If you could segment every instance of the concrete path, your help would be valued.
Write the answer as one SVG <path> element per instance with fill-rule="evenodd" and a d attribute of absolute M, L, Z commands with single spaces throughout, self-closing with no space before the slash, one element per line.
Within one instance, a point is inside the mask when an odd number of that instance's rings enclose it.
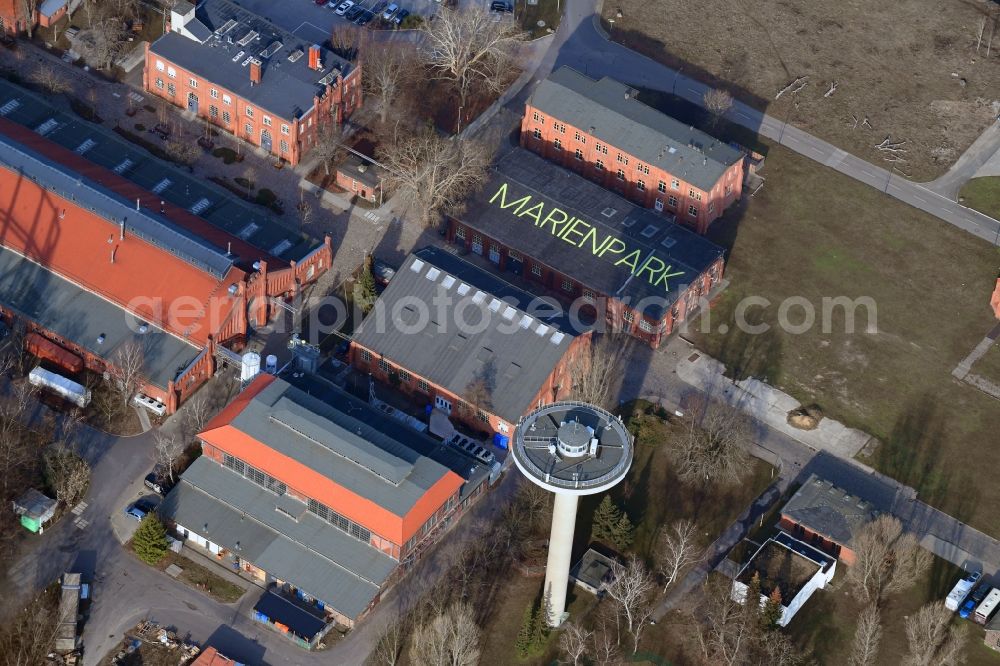
<path fill-rule="evenodd" d="M 737 100 L 727 115 L 728 120 L 760 134 L 798 153 L 844 174 L 994 244 L 1000 243 L 1000 222 L 963 206 L 922 184 L 911 182 L 900 176 L 852 155 L 784 121 L 761 112 Z M 599 29 L 597 7 L 601 0 L 566 0 L 563 20 L 548 51 L 541 59 L 535 71 L 535 81 L 545 77 L 553 66 L 569 65 L 592 77 L 610 76 L 633 85 L 675 94 L 699 106 L 703 106 L 703 96 L 711 87 L 612 41 Z M 523 102 L 526 93 L 516 97 Z M 529 94 L 534 84 L 524 89 Z"/>
<path fill-rule="evenodd" d="M 991 177 L 1000 176 L 1000 150 L 999 150 L 993 154 L 991 158 L 984 163 L 976 172 L 973 177 Z"/>
<path fill-rule="evenodd" d="M 956 201 L 960 190 L 968 180 L 976 176 L 982 168 L 996 158 L 996 166 L 1000 169 L 1000 128 L 1000 122 L 995 122 L 989 126 L 944 175 L 935 180 L 924 184 L 928 189 Z"/>

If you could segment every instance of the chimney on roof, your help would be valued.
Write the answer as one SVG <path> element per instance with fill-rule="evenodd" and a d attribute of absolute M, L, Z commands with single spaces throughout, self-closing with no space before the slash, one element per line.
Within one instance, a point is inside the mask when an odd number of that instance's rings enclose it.
<path fill-rule="evenodd" d="M 252 85 L 260 84 L 262 73 L 261 62 L 255 59 L 256 60 L 251 61 L 249 69 L 250 75 L 250 80 Z"/>
<path fill-rule="evenodd" d="M 313 70 L 319 70 L 322 65 L 320 45 L 315 44 L 309 47 L 309 68 Z"/>
<path fill-rule="evenodd" d="M 120 223 L 120 240 L 124 240 L 125 234 L 125 226 L 126 218 L 123 217 L 123 218 Z"/>

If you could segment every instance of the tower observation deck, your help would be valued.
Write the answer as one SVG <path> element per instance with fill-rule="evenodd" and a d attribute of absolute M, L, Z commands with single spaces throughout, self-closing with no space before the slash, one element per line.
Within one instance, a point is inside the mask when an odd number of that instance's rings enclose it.
<path fill-rule="evenodd" d="M 550 595 L 549 624 L 557 627 L 563 621 L 577 506 L 579 496 L 601 493 L 615 486 L 629 471 L 634 456 L 633 439 L 620 418 L 596 406 L 581 402 L 566 401 L 548 404 L 522 417 L 515 432 L 512 453 L 516 466 L 531 482 L 556 494 L 554 505 L 545 583 L 546 592 Z"/>

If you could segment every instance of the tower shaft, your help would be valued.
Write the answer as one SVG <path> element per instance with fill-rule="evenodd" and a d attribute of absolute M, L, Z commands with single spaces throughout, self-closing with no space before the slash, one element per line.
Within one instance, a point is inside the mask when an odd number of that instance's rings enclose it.
<path fill-rule="evenodd" d="M 548 624 L 556 628 L 562 623 L 565 609 L 576 516 L 578 505 L 578 495 L 555 493 L 544 590 L 548 593 L 550 601 Z"/>

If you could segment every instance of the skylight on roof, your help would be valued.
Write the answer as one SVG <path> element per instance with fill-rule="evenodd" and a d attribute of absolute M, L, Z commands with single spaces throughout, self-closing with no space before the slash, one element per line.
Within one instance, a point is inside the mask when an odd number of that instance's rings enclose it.
<path fill-rule="evenodd" d="M 551 337 L 551 343 L 558 345 L 564 339 L 565 335 L 563 332 L 557 331 Z"/>
<path fill-rule="evenodd" d="M 428 280 L 435 281 L 441 274 L 440 270 L 432 266 L 428 270 L 425 276 Z"/>
<path fill-rule="evenodd" d="M 154 193 L 160 194 L 168 188 L 173 182 L 168 178 L 164 178 L 151 188 Z"/>
<path fill-rule="evenodd" d="M 607 207 L 602 211 L 602 215 L 609 218 L 613 217 L 617 211 L 615 208 Z"/>
<path fill-rule="evenodd" d="M 451 275 L 446 275 L 442 281 L 442 286 L 446 288 L 451 288 L 457 280 Z"/>
<path fill-rule="evenodd" d="M 551 328 L 547 325 L 540 323 L 536 330 L 536 334 L 540 336 L 544 336 Z"/>
<path fill-rule="evenodd" d="M 411 270 L 416 273 L 419 273 L 425 264 L 419 259 L 414 259 L 410 267 Z"/>
<path fill-rule="evenodd" d="M 240 60 L 239 59 L 245 55 L 245 51 L 240 50 L 232 59 L 232 62 L 236 62 Z"/>
<path fill-rule="evenodd" d="M 247 240 L 256 233 L 256 232 L 260 227 L 256 224 L 251 222 L 244 227 L 237 235 L 243 240 Z"/>
<path fill-rule="evenodd" d="M 477 290 L 475 294 L 473 295 L 472 300 L 475 304 L 481 304 L 485 299 L 487 295 L 483 292 Z"/>
<path fill-rule="evenodd" d="M 293 63 L 299 60 L 304 54 L 304 53 L 301 49 L 297 49 L 288 56 L 287 60 Z"/>
<path fill-rule="evenodd" d="M 465 284 L 466 283 L 461 283 L 457 290 L 458 294 L 463 296 L 468 293 L 470 289 L 469 285 Z"/>
<path fill-rule="evenodd" d="M 671 154 L 676 153 L 677 151 L 676 147 L 671 146 L 669 147 L 668 148 L 668 152 Z"/>
<path fill-rule="evenodd" d="M 73 151 L 80 155 L 84 154 L 98 144 L 93 138 L 87 138 Z"/>
<path fill-rule="evenodd" d="M 499 311 L 501 304 L 500 300 L 493 298 L 488 306 L 490 310 L 495 313 Z"/>
<path fill-rule="evenodd" d="M 287 239 L 282 239 L 278 244 L 271 248 L 270 253 L 275 256 L 279 256 L 293 246 L 292 242 Z"/>
<path fill-rule="evenodd" d="M 645 238 L 650 238 L 656 234 L 660 229 L 658 226 L 650 224 L 645 227 L 642 231 L 640 235 Z"/>
<path fill-rule="evenodd" d="M 511 321 L 513 320 L 516 314 L 516 310 L 508 305 L 505 309 L 502 315 L 506 320 Z"/>
<path fill-rule="evenodd" d="M 246 46 L 260 35 L 255 31 L 252 30 L 248 33 L 237 42 L 241 46 Z"/>
<path fill-rule="evenodd" d="M 522 319 L 519 324 L 522 329 L 528 329 L 533 321 L 532 317 L 528 315 L 524 315 Z"/>
<path fill-rule="evenodd" d="M 10 100 L 3 105 L 0 109 L 0 116 L 6 116 L 13 111 L 17 109 L 20 105 L 20 101 L 16 98 Z"/>
<path fill-rule="evenodd" d="M 275 54 L 283 46 L 281 42 L 276 40 L 271 43 L 260 55 L 265 58 L 269 58 Z"/>
<path fill-rule="evenodd" d="M 667 236 L 661 241 L 661 245 L 666 248 L 671 248 L 677 243 L 677 239 L 671 236 Z"/>

